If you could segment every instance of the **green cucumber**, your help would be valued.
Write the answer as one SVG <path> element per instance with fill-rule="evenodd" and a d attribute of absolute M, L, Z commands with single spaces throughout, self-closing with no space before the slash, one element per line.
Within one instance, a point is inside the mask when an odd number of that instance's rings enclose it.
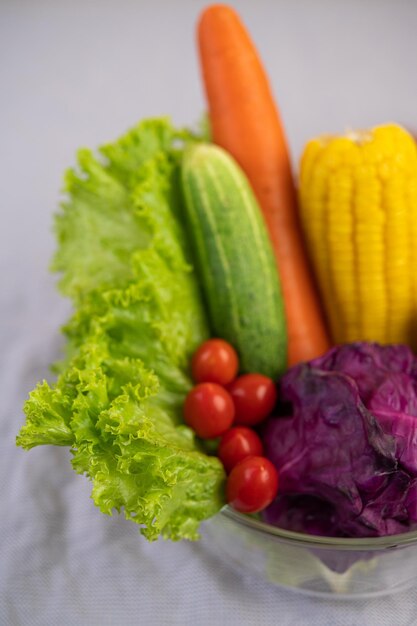
<path fill-rule="evenodd" d="M 229 341 L 239 353 L 241 371 L 261 373 L 274 379 L 285 371 L 287 358 L 287 341 L 283 302 L 276 262 L 272 247 L 260 209 L 246 176 L 232 157 L 223 149 L 212 144 L 199 143 L 189 146 L 184 153 L 182 165 L 182 185 L 184 194 L 187 224 L 194 249 L 196 265 L 207 307 L 213 335 Z"/>

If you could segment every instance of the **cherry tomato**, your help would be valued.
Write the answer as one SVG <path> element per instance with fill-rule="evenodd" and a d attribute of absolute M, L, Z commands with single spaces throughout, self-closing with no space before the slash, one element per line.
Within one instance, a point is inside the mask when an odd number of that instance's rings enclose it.
<path fill-rule="evenodd" d="M 227 472 L 230 472 L 234 466 L 248 456 L 261 456 L 263 453 L 263 448 L 261 440 L 257 434 L 251 429 L 243 426 L 231 428 L 223 435 L 219 445 L 217 453 Z"/>
<path fill-rule="evenodd" d="M 277 400 L 277 393 L 275 384 L 272 379 L 260 374 L 245 374 L 234 380 L 228 387 L 235 406 L 235 424 L 253 425 L 257 424 L 267 417 L 272 411 Z"/>
<path fill-rule="evenodd" d="M 226 487 L 226 495 L 227 501 L 235 510 L 246 513 L 255 513 L 260 511 L 267 507 L 276 497 L 278 489 L 278 473 L 275 467 L 267 458 L 259 456 L 252 456 L 244 459 L 233 468 L 227 480 Z"/>
<path fill-rule="evenodd" d="M 234 416 L 234 406 L 230 395 L 224 388 L 217 384 L 213 383 L 202 383 L 195 386 L 187 395 L 184 406 L 184 415 L 185 421 L 201 438 L 212 438 L 220 436 L 231 426 Z"/>
<path fill-rule="evenodd" d="M 236 376 L 239 364 L 237 354 L 233 347 L 228 343 L 221 339 L 209 339 L 202 344 L 197 350 L 193 356 L 191 365 L 193 380 L 198 383 L 205 382 L 213 382 L 221 385 L 225 385 L 231 382 Z"/>

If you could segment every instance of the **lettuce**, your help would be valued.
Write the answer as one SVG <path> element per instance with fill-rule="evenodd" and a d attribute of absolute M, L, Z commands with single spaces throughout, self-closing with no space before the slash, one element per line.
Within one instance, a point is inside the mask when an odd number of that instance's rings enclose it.
<path fill-rule="evenodd" d="M 98 156 L 87 150 L 78 152 L 78 169 L 67 172 L 65 180 L 66 199 L 56 219 L 56 231 L 59 244 L 52 268 L 61 273 L 60 288 L 74 303 L 74 315 L 64 329 L 68 341 L 66 358 L 56 366 L 58 377 L 56 383 L 40 383 L 25 404 L 26 422 L 17 438 L 17 443 L 25 449 L 44 444 L 70 446 L 74 471 L 88 476 L 92 482 L 92 498 L 105 514 L 124 510 L 125 517 L 137 523 L 146 538 L 197 539 L 199 522 L 215 514 L 223 504 L 224 471 L 219 460 L 205 454 L 193 433 L 182 421 L 182 406 L 185 395 L 190 388 L 189 359 L 196 347 L 208 336 L 207 323 L 182 224 L 179 178 L 179 164 L 184 143 L 197 140 L 190 132 L 175 130 L 166 119 L 145 120 L 116 142 L 100 149 Z"/>
<path fill-rule="evenodd" d="M 400 345 L 386 346 L 362 342 L 335 347 L 322 357 L 293 368 L 286 373 L 281 382 L 282 411 L 287 417 L 269 419 L 264 431 L 265 452 L 280 471 L 280 495 L 263 514 L 265 520 L 272 524 L 307 533 L 353 537 L 388 535 L 407 531 L 417 524 L 417 360 L 408 347 Z"/>

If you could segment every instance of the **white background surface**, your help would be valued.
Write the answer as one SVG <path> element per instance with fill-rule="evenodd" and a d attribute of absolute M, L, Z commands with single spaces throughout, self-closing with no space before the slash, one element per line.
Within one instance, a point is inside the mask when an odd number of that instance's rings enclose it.
<path fill-rule="evenodd" d="M 54 291 L 54 279 L 46 271 L 55 244 L 50 231 L 64 169 L 73 163 L 74 151 L 81 145 L 93 146 L 112 139 L 144 116 L 170 114 L 177 123 L 195 123 L 204 107 L 194 46 L 194 25 L 200 8 L 207 3 L 197 0 L 109 1 L 69 0 L 0 0 L 0 389 L 0 625 L 188 625 L 237 624 L 325 625 L 417 625 L 417 589 L 395 597 L 365 602 L 322 602 L 272 588 L 236 573 L 212 557 L 207 542 L 195 544 L 147 543 L 130 522 L 101 515 L 89 498 L 90 484 L 70 470 L 68 451 L 46 447 L 26 453 L 14 447 L 14 438 L 23 420 L 21 405 L 36 381 L 48 375 L 48 364 L 59 356 L 59 328 L 69 314 L 69 306 Z M 305 141 L 312 135 L 394 121 L 417 129 L 417 2 L 396 0 L 292 0 L 234 1 L 264 58 L 287 128 L 295 164 Z"/>

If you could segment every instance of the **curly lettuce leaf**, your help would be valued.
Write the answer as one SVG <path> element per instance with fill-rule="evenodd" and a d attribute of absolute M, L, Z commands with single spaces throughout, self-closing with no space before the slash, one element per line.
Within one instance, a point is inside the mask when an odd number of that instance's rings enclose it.
<path fill-rule="evenodd" d="M 25 406 L 27 420 L 17 439 L 18 444 L 27 449 L 40 444 L 65 445 L 71 447 L 73 468 L 93 480 L 92 498 L 105 514 L 123 510 L 126 517 L 137 523 L 147 538 L 196 539 L 200 521 L 215 514 L 223 504 L 224 471 L 218 459 L 205 454 L 191 430 L 183 424 L 181 409 L 185 395 L 191 386 L 188 363 L 192 352 L 208 335 L 206 320 L 181 221 L 181 200 L 178 174 L 182 143 L 196 139 L 190 133 L 174 130 L 167 120 L 148 120 L 138 125 L 118 141 L 101 149 L 98 158 L 85 149 L 79 153 L 78 169 L 66 174 L 66 191 L 68 195 L 56 222 L 59 245 L 53 264 L 54 269 L 61 272 L 60 289 L 74 300 L 75 312 L 64 331 L 68 339 L 67 358 L 56 367 L 59 375 L 55 384 L 41 383 L 31 394 Z"/>

